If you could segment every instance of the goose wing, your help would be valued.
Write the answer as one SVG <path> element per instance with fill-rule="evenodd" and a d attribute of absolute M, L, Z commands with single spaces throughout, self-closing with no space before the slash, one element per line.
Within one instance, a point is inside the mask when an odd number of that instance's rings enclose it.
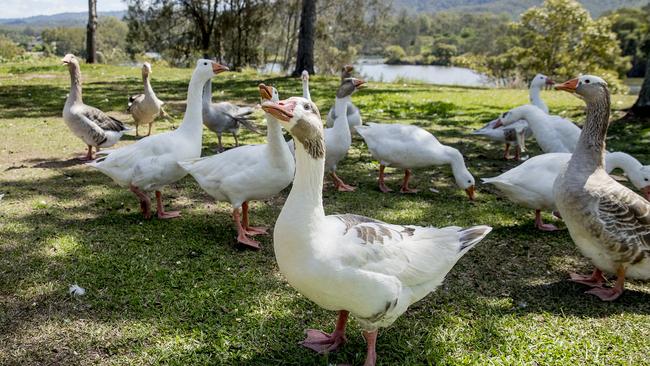
<path fill-rule="evenodd" d="M 90 106 L 86 106 L 81 110 L 81 114 L 86 118 L 94 123 L 98 126 L 103 130 L 120 132 L 128 129 L 125 124 L 121 121 L 110 116 L 98 109 Z"/>

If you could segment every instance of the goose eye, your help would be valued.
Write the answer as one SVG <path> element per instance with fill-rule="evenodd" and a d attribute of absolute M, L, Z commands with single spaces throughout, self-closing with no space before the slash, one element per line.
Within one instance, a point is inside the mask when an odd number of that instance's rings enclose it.
<path fill-rule="evenodd" d="M 648 178 L 644 178 L 644 181 L 648 181 L 649 179 Z"/>
<path fill-rule="evenodd" d="M 469 181 L 468 179 L 467 183 L 471 183 L 470 179 Z"/>
<path fill-rule="evenodd" d="M 310 105 L 309 104 L 305 104 L 304 107 L 305 110 L 310 110 Z"/>
<path fill-rule="evenodd" d="M 590 83 L 590 81 L 588 78 L 586 81 L 585 79 L 585 83 L 588 83 L 586 84 Z"/>

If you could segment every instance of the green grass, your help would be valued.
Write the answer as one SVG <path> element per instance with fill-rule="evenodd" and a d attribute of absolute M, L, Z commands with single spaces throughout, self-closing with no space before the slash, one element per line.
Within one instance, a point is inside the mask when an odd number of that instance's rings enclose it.
<path fill-rule="evenodd" d="M 65 67 L 51 64 L 0 66 L 0 193 L 6 193 L 0 204 L 0 364 L 33 364 L 319 365 L 364 362 L 365 346 L 357 323 L 352 319 L 348 333 L 349 343 L 338 353 L 320 357 L 297 345 L 306 327 L 332 328 L 335 314 L 320 309 L 292 289 L 277 270 L 270 237 L 262 238 L 263 251 L 244 251 L 236 245 L 228 204 L 213 202 L 190 177 L 163 190 L 171 208 L 181 208 L 183 217 L 173 221 L 143 220 L 134 197 L 101 173 L 78 164 L 72 159 L 83 152 L 85 146 L 68 131 L 60 117 L 69 82 Z M 459 261 L 439 290 L 415 305 L 391 327 L 380 332 L 378 347 L 379 365 L 650 365 L 650 286 L 630 280 L 623 298 L 607 304 L 583 293 L 585 288 L 566 281 L 569 271 L 588 272 L 591 264 L 579 254 L 566 231 L 545 234 L 533 229 L 533 214 L 500 198 L 490 186 L 479 186 L 478 202 L 470 203 L 454 184 L 448 166 L 416 171 L 413 187 L 423 190 L 418 195 L 380 194 L 376 187 L 376 164 L 358 139 L 340 168 L 340 176 L 359 187 L 356 193 L 336 193 L 330 188 L 323 194 L 327 213 L 358 213 L 390 222 L 433 226 L 487 224 L 495 228 L 488 238 Z M 373 83 L 353 97 L 367 121 L 411 123 L 424 127 L 465 154 L 468 168 L 477 177 L 494 176 L 516 164 L 500 160 L 501 146 L 466 135 L 496 114 L 527 101 L 526 91 Z M 82 65 L 85 101 L 128 121 L 124 112 L 127 96 L 140 90 L 138 68 Z M 298 79 L 268 78 L 252 74 L 225 73 L 215 78 L 215 99 L 257 104 L 257 84 L 262 81 L 275 85 L 283 96 L 298 95 L 301 89 Z M 153 84 L 160 98 L 166 101 L 175 121 L 155 123 L 155 134 L 172 129 L 181 120 L 190 70 L 154 67 Z M 646 124 L 613 124 L 608 149 L 628 151 L 645 163 L 650 163 Z M 553 111 L 583 122 L 582 102 L 567 94 L 549 91 L 542 93 Z M 252 204 L 252 222 L 272 227 L 288 191 L 280 196 Z M 323 113 L 332 105 L 336 78 L 312 77 L 312 95 Z M 204 131 L 204 154 L 211 154 L 217 143 L 214 133 Z M 634 97 L 615 94 L 613 105 L 617 110 L 633 104 Z M 67 294 L 68 285 L 75 283 L 87 289 L 87 295 L 75 299 Z M 246 144 L 264 141 L 261 136 L 243 131 L 241 140 Z M 390 169 L 389 185 L 396 188 L 402 172 Z M 231 147 L 235 140 L 226 136 L 224 143 Z M 127 136 L 119 146 L 134 142 Z M 540 151 L 530 143 L 532 155 Z"/>

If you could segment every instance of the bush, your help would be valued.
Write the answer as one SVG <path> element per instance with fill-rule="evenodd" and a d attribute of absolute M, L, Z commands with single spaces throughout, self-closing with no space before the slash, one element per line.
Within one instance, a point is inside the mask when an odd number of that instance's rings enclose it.
<path fill-rule="evenodd" d="M 25 51 L 24 49 L 10 39 L 3 35 L 0 35 L 0 62 L 4 62 L 9 61 L 23 54 Z"/>

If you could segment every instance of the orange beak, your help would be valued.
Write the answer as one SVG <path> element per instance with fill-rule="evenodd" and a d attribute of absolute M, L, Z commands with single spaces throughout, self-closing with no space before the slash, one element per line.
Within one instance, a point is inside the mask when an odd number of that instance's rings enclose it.
<path fill-rule="evenodd" d="M 561 90 L 573 93 L 575 92 L 579 82 L 578 78 L 574 78 L 574 79 L 569 80 L 561 84 L 556 84 L 555 87 L 556 90 Z"/>
<path fill-rule="evenodd" d="M 471 186 L 465 190 L 465 191 L 467 195 L 471 202 L 475 200 L 475 186 L 471 185 L 473 186 Z"/>
<path fill-rule="evenodd" d="M 547 78 L 545 84 L 548 85 L 553 85 L 555 84 L 553 80 L 549 78 Z"/>
<path fill-rule="evenodd" d="M 360 89 L 366 82 L 364 80 L 360 79 L 352 78 L 352 81 L 356 89 Z"/>
<path fill-rule="evenodd" d="M 225 71 L 229 71 L 229 69 L 228 67 L 215 62 L 213 62 L 212 67 L 212 69 L 215 75 Z"/>
<path fill-rule="evenodd" d="M 502 122 L 501 118 L 498 118 L 494 125 L 493 124 L 493 129 L 496 129 L 502 126 L 503 126 L 503 122 Z"/>
<path fill-rule="evenodd" d="M 67 56 L 63 56 L 65 57 L 61 59 L 62 64 L 65 65 L 69 64 L 71 61 L 71 57 L 69 55 L 65 55 Z"/>
<path fill-rule="evenodd" d="M 290 121 L 293 116 L 293 111 L 296 105 L 293 101 L 289 102 L 283 101 L 276 103 L 269 101 L 265 101 L 262 105 L 262 109 L 276 118 L 281 121 L 287 122 Z"/>
<path fill-rule="evenodd" d="M 262 83 L 258 85 L 259 90 L 261 99 L 266 100 L 271 100 L 272 98 L 272 91 L 271 87 Z"/>

